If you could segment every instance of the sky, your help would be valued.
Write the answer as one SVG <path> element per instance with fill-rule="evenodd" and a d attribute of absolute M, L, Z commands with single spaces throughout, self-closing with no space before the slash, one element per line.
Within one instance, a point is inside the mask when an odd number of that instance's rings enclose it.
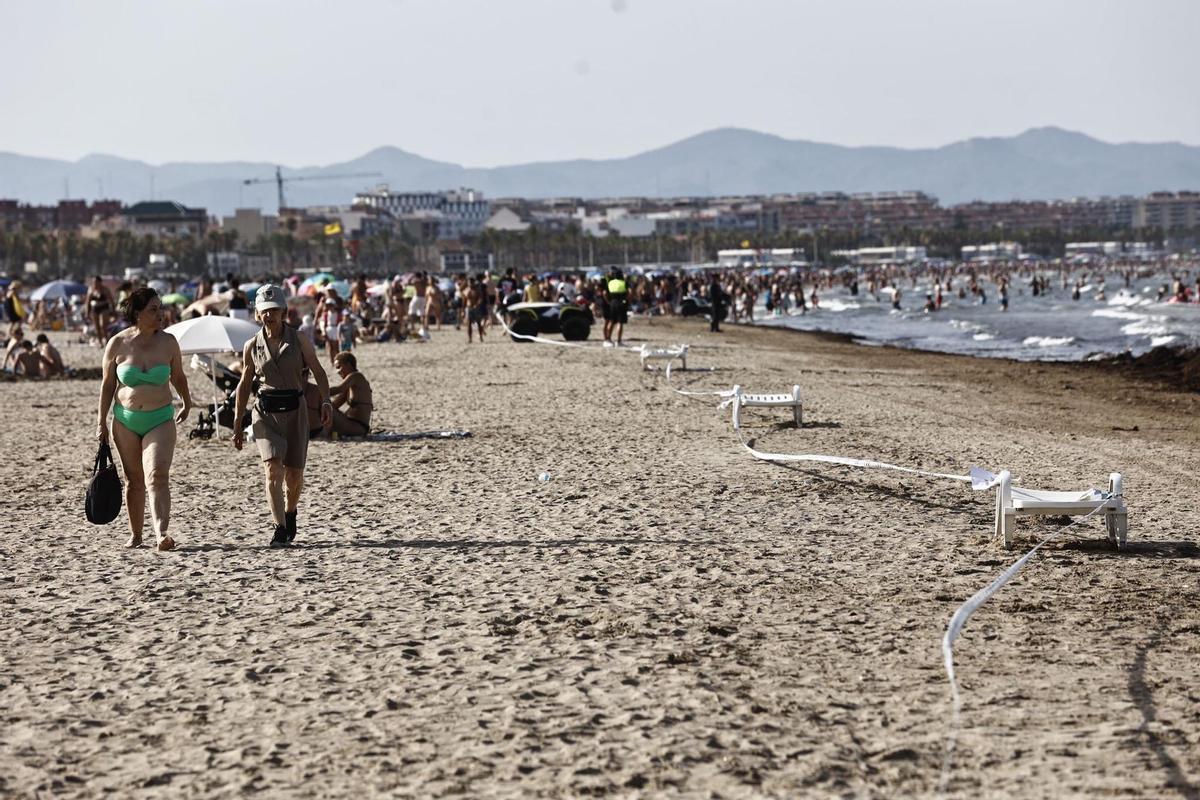
<path fill-rule="evenodd" d="M 170 0 L 0 0 L 0 151 L 73 160 L 94 152 L 150 161 L 268 161 L 295 167 L 342 162 L 387 144 L 430 158 L 473 166 L 632 155 L 717 127 L 739 126 L 787 137 L 850 145 L 934 147 L 974 136 L 1004 136 L 1053 124 L 1110 141 L 1175 141 L 1200 145 L 1198 0 L 605 0 Z"/>

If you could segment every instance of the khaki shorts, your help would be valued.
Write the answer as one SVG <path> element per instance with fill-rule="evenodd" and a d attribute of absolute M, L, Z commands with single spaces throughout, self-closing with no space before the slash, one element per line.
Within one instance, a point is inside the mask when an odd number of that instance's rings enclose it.
<path fill-rule="evenodd" d="M 307 408 L 301 399 L 301 406 L 295 411 L 271 413 L 262 413 L 255 404 L 252 410 L 252 429 L 261 458 L 264 462 L 278 458 L 286 468 L 305 469 L 309 436 Z"/>

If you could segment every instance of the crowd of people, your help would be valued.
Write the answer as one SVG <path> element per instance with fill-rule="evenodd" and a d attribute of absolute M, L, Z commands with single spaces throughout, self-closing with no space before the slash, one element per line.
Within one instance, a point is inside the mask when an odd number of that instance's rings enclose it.
<path fill-rule="evenodd" d="M 215 313 L 255 320 L 262 326 L 231 368 L 238 377 L 232 422 L 247 418 L 263 465 L 266 494 L 273 521 L 272 546 L 286 546 L 296 537 L 296 515 L 310 438 L 362 437 L 370 433 L 374 394 L 353 350 L 362 342 L 424 342 L 445 328 L 466 329 L 466 342 L 480 341 L 520 304 L 561 303 L 586 308 L 603 323 L 603 343 L 620 346 L 630 316 L 706 315 L 713 333 L 724 319 L 753 323 L 758 315 L 806 314 L 821 311 L 822 296 L 832 293 L 888 304 L 895 310 L 906 310 L 905 293 L 924 289 L 923 304 L 906 309 L 936 314 L 948 303 L 986 305 L 993 296 L 1000 313 L 1025 294 L 1104 302 L 1114 284 L 1125 290 L 1165 277 L 1153 300 L 1163 303 L 1200 303 L 1200 268 L 1195 265 L 1090 264 L 1052 269 L 1023 262 L 821 269 L 789 268 L 560 272 L 436 276 L 420 272 L 373 284 L 360 274 L 351 282 L 286 280 L 277 285 L 247 285 L 228 274 L 223 284 L 205 278 L 164 294 L 137 281 L 115 283 L 96 276 L 72 296 L 32 303 L 19 281 L 0 287 L 7 336 L 2 369 L 23 377 L 51 378 L 68 371 L 46 331 L 73 330 L 104 349 L 97 438 L 116 445 L 125 474 L 131 546 L 140 546 L 147 509 L 159 549 L 171 549 L 169 475 L 178 424 L 185 420 L 193 406 L 177 340 L 163 329 L 182 318 Z M 240 449 L 246 441 L 246 427 L 234 423 L 234 445 Z M 331 384 L 319 354 L 323 354 L 339 379 Z M 183 403 L 177 410 L 172 402 L 172 387 Z M 31 342 L 25 329 L 39 331 Z"/>

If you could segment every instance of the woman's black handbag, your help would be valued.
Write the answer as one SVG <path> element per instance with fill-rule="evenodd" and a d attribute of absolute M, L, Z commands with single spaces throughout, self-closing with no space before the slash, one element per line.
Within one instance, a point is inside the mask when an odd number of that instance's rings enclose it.
<path fill-rule="evenodd" d="M 88 483 L 85 504 L 85 511 L 88 521 L 94 524 L 109 524 L 118 517 L 122 504 L 122 485 L 108 442 L 102 442 L 99 447 L 92 476 Z"/>
<path fill-rule="evenodd" d="M 299 390 L 281 390 L 265 389 L 258 392 L 258 403 L 260 411 L 264 413 L 274 413 L 289 412 L 298 410 L 303 393 Z"/>

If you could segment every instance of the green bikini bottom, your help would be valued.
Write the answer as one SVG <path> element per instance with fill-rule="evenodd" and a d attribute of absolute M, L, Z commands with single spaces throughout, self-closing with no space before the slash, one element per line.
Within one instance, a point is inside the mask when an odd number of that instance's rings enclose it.
<path fill-rule="evenodd" d="M 160 408 L 146 411 L 126 409 L 118 403 L 113 408 L 114 418 L 130 431 L 140 436 L 144 436 L 159 425 L 172 420 L 174 416 L 174 410 L 172 405 L 168 404 Z"/>

